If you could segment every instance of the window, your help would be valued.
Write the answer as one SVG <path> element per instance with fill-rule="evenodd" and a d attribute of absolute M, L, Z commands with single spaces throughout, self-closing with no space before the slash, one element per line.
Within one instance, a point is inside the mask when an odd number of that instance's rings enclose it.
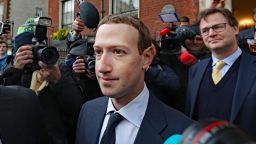
<path fill-rule="evenodd" d="M 71 29 L 72 23 L 74 19 L 74 0 L 66 0 L 62 1 L 62 20 L 61 27 L 63 28 L 65 27 Z"/>
<path fill-rule="evenodd" d="M 120 14 L 131 15 L 137 17 L 138 17 L 139 5 L 139 0 L 112 0 L 112 14 Z"/>
<path fill-rule="evenodd" d="M 36 7 L 36 12 L 35 16 L 38 17 L 42 17 L 43 15 L 43 9 L 38 7 Z"/>

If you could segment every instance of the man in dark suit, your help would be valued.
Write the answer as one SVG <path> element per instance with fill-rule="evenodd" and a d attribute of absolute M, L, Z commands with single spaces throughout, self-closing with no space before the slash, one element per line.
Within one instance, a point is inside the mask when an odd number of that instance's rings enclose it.
<path fill-rule="evenodd" d="M 256 33 L 256 8 L 254 8 L 252 13 L 252 17 L 254 21 L 255 25 L 254 27 L 248 29 L 242 30 L 243 31 L 239 32 L 238 39 L 239 48 L 240 47 L 246 51 L 249 52 L 253 53 L 252 52 L 249 48 L 249 43 L 248 45 L 249 40 L 252 40 L 256 38 L 255 31 Z M 256 47 L 256 43 L 254 43 L 254 47 Z M 252 45 L 251 43 L 250 45 Z M 256 53 L 255 51 L 254 53 Z"/>
<path fill-rule="evenodd" d="M 45 127 L 44 128 L 43 118 L 41 114 L 41 110 L 39 104 L 38 98 L 32 90 L 23 87 L 17 86 L 0 86 L 0 141 L 4 144 L 47 144 L 47 135 Z"/>
<path fill-rule="evenodd" d="M 239 48 L 236 40 L 236 36 L 238 33 L 238 25 L 237 21 L 229 10 L 222 8 L 212 8 L 201 12 L 199 16 L 200 30 L 205 44 L 212 52 L 212 57 L 201 61 L 190 69 L 187 95 L 186 112 L 187 115 L 196 120 L 203 119 L 209 117 L 214 117 L 220 119 L 228 120 L 236 124 L 245 131 L 251 135 L 256 136 L 256 81 L 256 58 L 244 52 Z"/>
<path fill-rule="evenodd" d="M 99 25 L 95 40 L 94 48 L 96 59 L 96 68 L 95 68 L 97 79 L 101 88 L 102 92 L 106 97 L 99 98 L 88 102 L 83 105 L 78 121 L 76 143 L 79 144 L 104 144 L 108 143 L 125 144 L 146 144 L 161 144 L 169 137 L 174 134 L 181 134 L 182 132 L 192 121 L 182 114 L 170 108 L 161 102 L 152 95 L 145 84 L 144 79 L 145 72 L 148 68 L 155 54 L 155 50 L 153 47 L 148 28 L 138 19 L 131 17 L 116 15 L 113 15 L 103 18 Z M 119 123 L 115 121 L 115 126 L 110 126 L 110 124 L 113 120 L 113 117 L 119 117 Z"/>

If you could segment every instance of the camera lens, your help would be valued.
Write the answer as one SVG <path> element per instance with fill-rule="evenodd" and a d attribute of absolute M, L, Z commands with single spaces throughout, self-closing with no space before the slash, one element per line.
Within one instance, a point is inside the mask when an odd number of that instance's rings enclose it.
<path fill-rule="evenodd" d="M 39 49 L 38 52 L 38 56 L 39 60 L 40 60 L 46 64 L 49 65 L 54 65 L 56 62 L 57 64 L 57 62 L 59 58 L 59 54 L 56 48 L 57 47 L 44 47 L 46 48 Z"/>
<path fill-rule="evenodd" d="M 93 56 L 88 56 L 86 60 L 88 70 L 91 72 L 95 72 L 95 57 Z"/>
<path fill-rule="evenodd" d="M 250 142 L 250 140 L 248 136 L 242 131 L 234 125 L 226 121 L 222 121 L 214 119 L 205 119 L 207 120 L 200 121 L 193 124 L 186 129 L 182 135 L 182 138 L 180 144 L 246 144 Z"/>

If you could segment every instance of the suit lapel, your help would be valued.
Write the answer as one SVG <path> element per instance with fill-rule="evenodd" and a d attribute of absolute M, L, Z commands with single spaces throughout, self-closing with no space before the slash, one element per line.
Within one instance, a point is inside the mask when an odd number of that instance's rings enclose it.
<path fill-rule="evenodd" d="M 160 133 L 167 125 L 167 123 L 163 112 L 159 107 L 159 103 L 155 98 L 154 96 L 150 95 L 149 100 L 148 106 L 144 117 L 137 135 L 135 140 L 134 144 L 155 143 L 161 143 L 163 142 L 163 138 L 161 137 Z"/>
<path fill-rule="evenodd" d="M 231 116 L 230 120 L 232 123 L 235 119 L 244 101 L 248 95 L 249 91 L 251 88 L 253 82 L 255 81 L 256 75 L 255 76 L 256 70 L 256 61 L 251 58 L 253 57 L 243 51 L 243 53 L 241 59 L 240 64 L 237 81 L 237 83 L 233 100 L 232 107 Z"/>
<path fill-rule="evenodd" d="M 94 107 L 94 112 L 90 117 L 91 120 L 90 120 L 92 123 L 88 125 L 88 126 L 91 131 L 90 136 L 91 141 L 92 139 L 92 143 L 98 143 L 98 140 L 100 135 L 101 129 L 103 122 L 103 121 L 105 117 L 106 110 L 107 108 L 108 98 L 104 96 L 103 100 L 102 101 L 101 100 L 99 104 Z"/>
<path fill-rule="evenodd" d="M 202 60 L 200 65 L 197 65 L 198 68 L 194 70 L 190 76 L 192 78 L 188 79 L 191 80 L 189 83 L 193 84 L 191 85 L 190 86 L 191 102 L 191 104 L 190 102 L 191 108 L 189 114 L 190 117 L 192 117 L 194 112 L 195 105 L 198 93 L 200 84 L 202 80 L 203 76 L 210 61 L 210 58 L 207 59 L 203 61 Z"/>

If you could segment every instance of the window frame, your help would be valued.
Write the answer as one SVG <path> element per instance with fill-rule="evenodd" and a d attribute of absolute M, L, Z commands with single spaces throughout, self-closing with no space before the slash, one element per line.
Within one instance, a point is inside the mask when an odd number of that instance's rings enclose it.
<path fill-rule="evenodd" d="M 129 15 L 135 16 L 135 17 L 139 18 L 140 1 L 140 0 L 110 0 L 110 13 L 113 14 Z M 119 12 L 118 12 L 117 8 L 118 9 L 116 5 L 117 5 L 119 1 L 119 5 L 122 2 L 129 2 L 127 1 L 131 2 L 132 1 L 133 7 L 136 9 L 130 9 L 124 6 L 125 5 L 120 5 Z M 131 7 L 130 3 L 129 5 L 126 6 Z M 137 4 L 137 9 L 136 6 L 133 5 L 136 4 Z M 127 10 L 123 10 L 125 9 L 127 8 Z"/>
<path fill-rule="evenodd" d="M 71 29 L 74 18 L 75 8 L 75 0 L 62 0 L 61 3 L 61 22 L 60 27 L 62 28 L 66 27 L 64 28 L 68 28 Z M 70 4 L 67 3 L 71 2 L 70 3 Z"/>

